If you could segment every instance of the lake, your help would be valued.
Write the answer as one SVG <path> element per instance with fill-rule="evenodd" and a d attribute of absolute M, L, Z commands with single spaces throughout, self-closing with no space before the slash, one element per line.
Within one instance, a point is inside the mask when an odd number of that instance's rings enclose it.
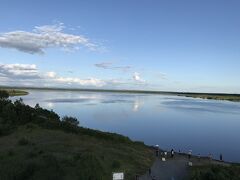
<path fill-rule="evenodd" d="M 240 103 L 224 101 L 198 99 L 175 96 L 143 94 L 120 93 L 98 92 L 55 91 L 53 90 L 48 91 L 42 90 L 27 90 L 30 94 L 22 97 L 25 103 L 34 107 L 36 103 L 45 108 L 53 110 L 62 116 L 66 115 L 73 116 L 78 118 L 81 126 L 105 131 L 118 133 L 129 137 L 133 140 L 142 141 L 146 144 L 151 145 L 159 144 L 160 148 L 168 150 L 173 149 L 177 151 L 179 150 L 187 152 L 192 149 L 193 154 L 209 155 L 210 152 L 217 158 L 221 152 L 224 159 L 229 161 L 240 162 Z"/>

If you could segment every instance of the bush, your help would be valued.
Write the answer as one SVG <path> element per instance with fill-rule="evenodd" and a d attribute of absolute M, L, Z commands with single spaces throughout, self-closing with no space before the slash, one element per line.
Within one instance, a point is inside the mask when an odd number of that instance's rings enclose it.
<path fill-rule="evenodd" d="M 112 167 L 113 169 L 117 169 L 121 167 L 121 163 L 119 161 L 115 160 L 112 162 Z"/>
<path fill-rule="evenodd" d="M 240 179 L 240 167 L 238 166 L 226 166 L 214 165 L 210 165 L 212 166 L 195 167 L 192 172 L 191 179 L 196 180 L 223 180 L 228 179 L 235 180 Z"/>
<path fill-rule="evenodd" d="M 62 121 L 66 123 L 74 126 L 78 126 L 79 124 L 79 120 L 78 122 L 77 118 L 66 116 L 65 115 L 62 119 Z"/>
<path fill-rule="evenodd" d="M 21 138 L 18 142 L 19 145 L 24 146 L 30 144 L 30 141 L 29 140 L 25 138 Z"/>

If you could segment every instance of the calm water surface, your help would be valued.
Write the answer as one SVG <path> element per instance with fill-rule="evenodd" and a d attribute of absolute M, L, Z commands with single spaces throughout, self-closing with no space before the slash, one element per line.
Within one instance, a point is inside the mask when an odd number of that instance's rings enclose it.
<path fill-rule="evenodd" d="M 196 99 L 176 96 L 117 93 L 89 92 L 53 91 L 33 90 L 29 90 L 30 94 L 22 97 L 25 103 L 34 106 L 38 102 L 43 108 L 52 109 L 62 116 L 66 115 L 78 117 L 81 126 L 87 127 L 104 131 L 119 133 L 128 136 L 134 140 L 143 141 L 149 145 L 159 144 L 162 149 L 169 149 L 173 148 L 176 150 L 187 151 L 191 149 L 194 154 L 208 155 L 208 153 L 212 153 L 216 159 L 222 153 L 225 160 L 240 162 L 240 103 L 211 100 Z"/>

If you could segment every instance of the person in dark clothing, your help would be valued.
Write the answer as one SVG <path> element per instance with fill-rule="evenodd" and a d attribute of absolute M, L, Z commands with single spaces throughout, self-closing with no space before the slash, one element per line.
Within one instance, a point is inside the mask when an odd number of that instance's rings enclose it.
<path fill-rule="evenodd" d="M 221 153 L 220 156 L 220 161 L 223 161 L 223 157 Z"/>
<path fill-rule="evenodd" d="M 156 145 L 155 148 L 155 153 L 156 157 L 159 157 L 159 152 L 160 148 L 159 150 L 159 145 Z"/>
<path fill-rule="evenodd" d="M 149 168 L 149 175 L 151 175 L 151 168 Z"/>
<path fill-rule="evenodd" d="M 189 150 L 188 155 L 188 159 L 191 159 L 192 152 L 193 151 Z"/>
<path fill-rule="evenodd" d="M 156 157 L 159 157 L 159 149 L 156 149 L 155 153 L 156 151 Z"/>
<path fill-rule="evenodd" d="M 173 159 L 174 155 L 174 150 L 172 148 L 171 152 L 171 156 Z"/>

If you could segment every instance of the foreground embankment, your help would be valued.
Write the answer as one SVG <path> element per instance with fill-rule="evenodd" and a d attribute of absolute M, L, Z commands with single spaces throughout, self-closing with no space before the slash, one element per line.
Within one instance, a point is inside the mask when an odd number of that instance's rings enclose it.
<path fill-rule="evenodd" d="M 153 162 L 154 158 L 152 150 L 147 146 L 140 142 L 133 142 L 127 137 L 113 133 L 107 133 L 82 127 L 81 128 L 76 118 L 68 117 L 61 118 L 55 113 L 42 108 L 37 104 L 34 108 L 24 104 L 22 100 L 18 100 L 13 102 L 5 98 L 0 98 L 0 179 L 12 180 L 42 179 L 60 179 L 112 179 L 112 172 L 124 172 L 126 179 L 133 179 L 136 174 L 143 174 L 146 170 Z"/>

